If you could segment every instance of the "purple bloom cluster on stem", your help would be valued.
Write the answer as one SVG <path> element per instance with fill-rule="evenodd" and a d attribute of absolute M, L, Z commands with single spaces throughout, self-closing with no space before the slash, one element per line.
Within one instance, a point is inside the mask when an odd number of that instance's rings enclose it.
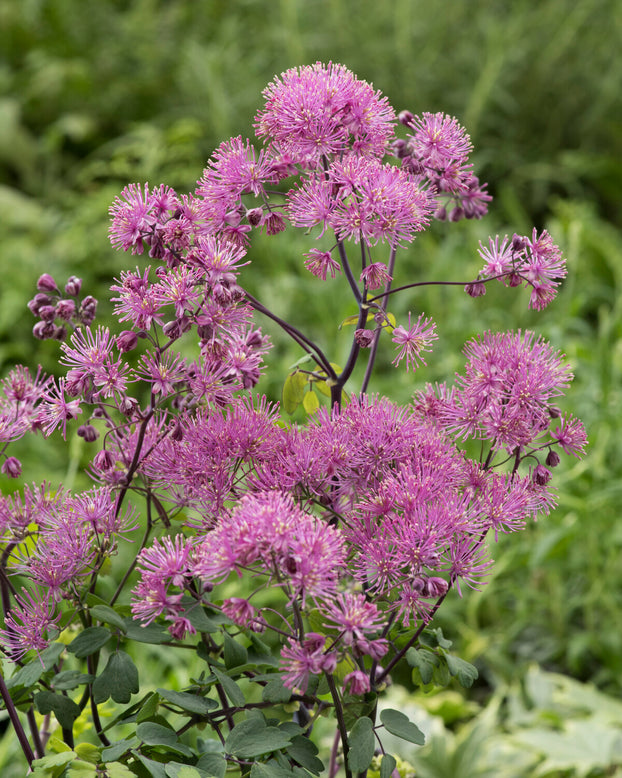
<path fill-rule="evenodd" d="M 98 574 L 141 524 L 144 534 L 108 605 L 129 601 L 126 589 L 134 572 L 131 613 L 142 625 L 165 624 L 173 649 L 197 641 L 204 654 L 228 661 L 227 642 L 271 631 L 279 644 L 279 675 L 301 705 L 317 714 L 328 706 L 316 693 L 319 677 L 326 679 L 346 756 L 348 747 L 343 711 L 352 699 L 379 692 L 392 668 L 417 641 L 450 591 L 483 586 L 491 565 L 486 537 L 518 530 L 556 504 L 551 478 L 562 453 L 581 457 L 587 441 L 581 422 L 556 406 L 573 376 L 560 354 L 531 332 L 487 333 L 465 344 L 466 369 L 450 384 L 421 388 L 406 406 L 367 392 L 384 336 L 398 348 L 393 363 L 418 371 L 438 338 L 435 322 L 421 311 L 399 325 L 386 310 L 391 295 L 439 280 L 410 280 L 392 289 L 400 267 L 397 255 L 434 219 L 482 218 L 491 199 L 468 162 L 472 142 L 455 118 L 440 114 L 399 114 L 407 137 L 396 138 L 398 120 L 387 99 L 341 65 L 315 65 L 288 70 L 268 86 L 255 125 L 262 149 L 239 137 L 223 142 L 209 161 L 193 192 L 180 195 L 169 187 L 129 184 L 110 206 L 112 245 L 134 255 L 139 266 L 121 272 L 110 288 L 120 331 L 94 324 L 94 298 L 76 302 L 82 283 L 70 277 L 63 297 L 51 275 L 42 275 L 30 308 L 41 320 L 34 335 L 61 339 L 63 376 L 56 381 L 18 366 L 1 384 L 0 437 L 3 474 L 16 477 L 22 466 L 5 452 L 9 443 L 30 431 L 71 433 L 79 416 L 78 435 L 94 449 L 88 471 L 96 486 L 80 494 L 43 485 L 0 499 L 0 530 L 4 549 L 0 581 L 5 620 L 0 642 L 9 659 L 20 662 L 31 649 L 40 652 L 74 619 L 87 629 L 96 623 L 88 604 L 101 590 Z M 320 243 L 301 252 L 304 267 L 325 284 L 343 274 L 357 309 L 350 351 L 342 369 L 296 324 L 284 321 L 245 288 L 243 267 L 256 230 L 272 235 L 300 227 Z M 459 282 L 471 296 L 481 296 L 490 280 L 531 287 L 530 307 L 540 309 L 552 301 L 565 274 L 564 260 L 547 231 L 494 240 L 478 251 L 486 266 L 472 282 Z M 298 345 L 311 366 L 287 376 L 283 405 L 303 405 L 309 416 L 306 424 L 284 423 L 279 406 L 253 394 L 270 345 L 255 319 L 267 315 Z M 219 617 L 225 648 L 196 619 L 197 611 Z M 222 715 L 209 720 L 222 741 L 222 721 L 234 724 L 223 687 L 218 689 Z M 366 363 L 362 387 L 345 392 L 358 361 Z M 481 440 L 481 457 L 469 458 L 463 442 Z M 230 596 L 234 578 L 243 579 L 243 597 Z M 70 336 L 58 329 L 57 318 L 73 327 Z M 316 390 L 331 398 L 321 407 Z M 76 610 L 65 619 L 67 602 Z"/>

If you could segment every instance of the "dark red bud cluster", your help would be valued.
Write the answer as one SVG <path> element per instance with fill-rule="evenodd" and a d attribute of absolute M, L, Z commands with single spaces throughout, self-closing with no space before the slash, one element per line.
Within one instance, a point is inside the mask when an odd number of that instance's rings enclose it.
<path fill-rule="evenodd" d="M 34 337 L 41 340 L 48 339 L 64 340 L 67 335 L 67 328 L 63 323 L 56 324 L 57 320 L 70 323 L 74 327 L 81 324 L 90 325 L 95 317 L 97 306 L 97 300 L 91 296 L 86 296 L 78 306 L 76 299 L 81 290 L 82 280 L 74 276 L 70 276 L 64 287 L 65 296 L 62 295 L 57 284 L 50 274 L 44 272 L 37 281 L 37 292 L 28 303 L 28 307 L 32 314 L 41 320 L 33 326 L 33 333 Z"/>

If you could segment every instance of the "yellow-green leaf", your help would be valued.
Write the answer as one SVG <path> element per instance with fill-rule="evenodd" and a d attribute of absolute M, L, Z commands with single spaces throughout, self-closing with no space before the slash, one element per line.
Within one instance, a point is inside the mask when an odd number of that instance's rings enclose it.
<path fill-rule="evenodd" d="M 359 321 L 359 314 L 355 314 L 345 318 L 341 323 L 338 328 L 339 329 L 345 326 L 349 326 L 356 325 Z M 374 316 L 374 312 L 370 310 L 367 314 L 365 322 L 366 323 L 371 320 Z"/>
<path fill-rule="evenodd" d="M 327 397 L 331 397 L 331 392 L 330 388 L 326 382 L 327 381 L 315 381 L 313 384 L 314 389 L 315 389 Z"/>
<path fill-rule="evenodd" d="M 304 389 L 308 380 L 306 374 L 297 371 L 287 376 L 283 388 L 283 408 L 288 414 L 293 414 L 298 406 L 304 400 Z"/>
<path fill-rule="evenodd" d="M 309 390 L 304 396 L 303 402 L 303 406 L 307 414 L 311 415 L 318 411 L 319 405 L 319 400 L 317 394 L 313 390 Z"/>

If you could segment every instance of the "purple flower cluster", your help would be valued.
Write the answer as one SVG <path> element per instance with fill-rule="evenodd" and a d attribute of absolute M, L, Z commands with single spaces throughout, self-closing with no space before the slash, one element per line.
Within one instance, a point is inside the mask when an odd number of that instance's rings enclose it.
<path fill-rule="evenodd" d="M 539 235 L 534 227 L 532 237 L 514 235 L 511 242 L 506 235 L 500 243 L 498 235 L 494 240 L 490 239 L 488 248 L 480 244 L 479 254 L 486 262 L 477 279 L 497 278 L 507 285 L 515 287 L 524 283 L 531 288 L 530 307 L 541 311 L 555 298 L 560 280 L 566 276 L 565 261 L 558 246 L 554 244 L 548 232 L 544 230 Z M 481 293 L 480 284 L 476 282 L 466 290 L 475 297 Z"/>
<path fill-rule="evenodd" d="M 237 136 L 215 150 L 193 192 L 182 196 L 166 186 L 128 185 L 110 206 L 112 245 L 148 263 L 121 272 L 111 287 L 114 314 L 126 329 L 92 326 L 96 301 L 88 297 L 79 302 L 80 281 L 71 277 L 62 296 L 51 276 L 42 276 L 30 308 L 40 319 L 35 335 L 65 339 L 67 322 L 74 330 L 60 348 L 64 376 L 55 381 L 18 367 L 3 381 L 0 397 L 0 438 L 3 474 L 19 475 L 20 463 L 5 453 L 8 443 L 33 430 L 67 435 L 81 415 L 77 434 L 94 447 L 88 471 L 97 486 L 79 495 L 37 487 L 0 500 L 0 528 L 10 572 L 30 582 L 31 590 L 13 594 L 0 641 L 12 658 L 45 647 L 58 625 L 61 599 L 83 608 L 87 593 L 96 593 L 98 571 L 137 524 L 128 496 L 144 500 L 147 532 L 135 558 L 139 577 L 132 596 L 132 615 L 144 624 L 164 620 L 175 642 L 195 634 L 190 611 L 207 605 L 233 630 L 274 631 L 281 641 L 280 665 L 285 685 L 306 692 L 311 675 L 332 675 L 340 663 L 348 669 L 342 686 L 355 696 L 369 691 L 401 653 L 392 630 L 409 631 L 413 644 L 450 590 L 483 585 L 490 566 L 485 537 L 517 530 L 556 504 L 550 479 L 562 452 L 581 457 L 587 441 L 581 423 L 555 405 L 573 377 L 561 355 L 533 333 L 487 333 L 465 345 L 466 366 L 452 384 L 426 388 L 405 407 L 366 393 L 384 330 L 397 348 L 393 364 L 422 365 L 437 337 L 435 322 L 422 313 L 399 325 L 386 310 L 400 250 L 435 218 L 481 218 L 491 198 L 472 171 L 470 138 L 456 120 L 443 114 L 399 115 L 408 137 L 396 140 L 397 117 L 385 98 L 341 65 L 315 65 L 288 70 L 268 86 L 254 127 L 264 144 L 260 151 Z M 290 227 L 311 231 L 326 245 L 305 251 L 304 266 L 318 279 L 345 277 L 358 310 L 348 361 L 339 369 L 312 339 L 268 309 L 241 285 L 247 250 L 256 229 L 274 235 Z M 477 297 L 490 279 L 532 287 L 530 305 L 538 310 L 552 300 L 565 273 L 564 259 L 546 231 L 493 241 L 479 252 L 487 265 L 466 291 Z M 295 370 L 294 406 L 323 389 L 331 397 L 330 408 L 312 405 L 307 425 L 284 422 L 278 406 L 253 395 L 269 344 L 252 318 L 257 313 L 268 316 L 302 348 L 311 369 Z M 347 395 L 345 388 L 360 357 L 368 360 L 361 390 Z M 249 583 L 247 597 L 230 596 L 234 575 Z M 467 456 L 470 441 L 481 441 L 481 458 Z M 164 530 L 149 546 L 146 541 L 155 526 Z M 355 247 L 358 266 L 347 254 Z M 419 285 L 411 278 L 400 289 Z"/>

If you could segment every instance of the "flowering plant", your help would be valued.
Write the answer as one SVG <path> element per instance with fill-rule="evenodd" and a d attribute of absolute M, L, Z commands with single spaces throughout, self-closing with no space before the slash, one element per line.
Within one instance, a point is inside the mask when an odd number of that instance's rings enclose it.
<path fill-rule="evenodd" d="M 41 276 L 30 309 L 38 318 L 35 337 L 59 339 L 64 376 L 56 379 L 17 366 L 2 383 L 0 434 L 3 474 L 18 478 L 22 464 L 7 452 L 8 443 L 32 431 L 70 435 L 79 416 L 78 434 L 96 449 L 87 470 L 95 485 L 79 493 L 43 482 L 1 498 L 2 559 L 0 581 L 4 618 L 0 642 L 13 674 L 0 677 L 1 697 L 34 775 L 179 776 L 315 776 L 326 767 L 313 737 L 320 717 L 334 721 L 335 734 L 327 774 L 364 775 L 373 763 L 384 778 L 396 770 L 396 759 L 383 748 L 383 731 L 420 745 L 424 735 L 403 713 L 386 708 L 378 715 L 378 700 L 398 662 L 410 664 L 414 684 L 472 683 L 478 672 L 456 655 L 432 619 L 450 591 L 482 585 L 491 563 L 485 543 L 488 533 L 513 532 L 556 504 L 550 480 L 561 452 L 580 457 L 587 442 L 581 422 L 556 406 L 573 376 L 559 353 L 532 332 L 486 333 L 465 344 L 466 366 L 451 385 L 422 386 L 406 407 L 368 392 L 382 338 L 396 346 L 394 362 L 414 371 L 423 364 L 437 336 L 434 320 L 421 312 L 398 324 L 387 308 L 391 295 L 429 283 L 419 280 L 392 288 L 398 255 L 431 221 L 483 217 L 491 199 L 469 164 L 470 138 L 456 120 L 443 114 L 395 114 L 386 98 L 341 65 L 316 65 L 288 70 L 268 86 L 254 127 L 264 144 L 260 152 L 237 136 L 216 149 L 193 193 L 182 195 L 165 186 L 128 185 L 111 206 L 111 244 L 136 256 L 142 266 L 122 272 L 111 287 L 115 316 L 128 328 L 117 333 L 95 322 L 96 304 L 73 275 L 61 289 L 49 274 Z M 316 244 L 305 253 L 304 267 L 324 283 L 343 273 L 357 308 L 349 357 L 340 368 L 312 338 L 270 310 L 245 287 L 243 269 L 253 235 L 262 230 L 269 236 L 300 227 Z M 476 298 L 492 280 L 530 289 L 529 306 L 539 310 L 551 302 L 566 271 L 560 251 L 547 232 L 493 240 L 478 250 L 485 266 L 464 290 Z M 281 407 L 254 393 L 269 345 L 254 316 L 269 316 L 304 352 L 285 380 Z M 152 646 L 165 646 L 167 662 L 187 668 L 181 688 L 141 686 L 137 666 Z M 366 363 L 361 387 L 348 393 L 346 386 L 360 360 Z M 307 424 L 283 421 L 302 405 Z"/>

